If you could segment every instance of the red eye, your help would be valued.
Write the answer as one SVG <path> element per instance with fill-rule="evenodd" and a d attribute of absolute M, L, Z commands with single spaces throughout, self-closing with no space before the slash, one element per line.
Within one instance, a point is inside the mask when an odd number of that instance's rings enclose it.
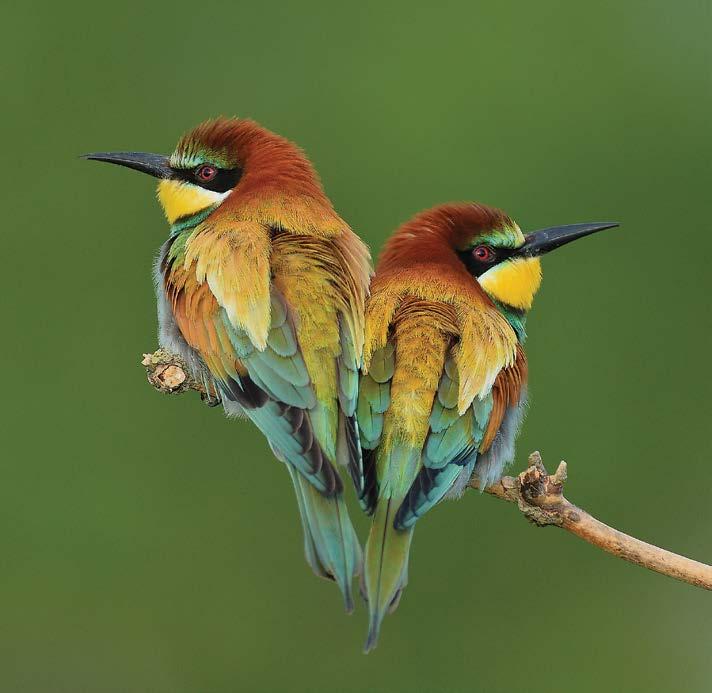
<path fill-rule="evenodd" d="M 198 180 L 202 182 L 208 182 L 213 180 L 216 176 L 219 170 L 214 166 L 207 164 L 206 165 L 202 165 L 195 170 L 195 175 Z"/>
<path fill-rule="evenodd" d="M 492 262 L 495 258 L 495 254 L 493 250 L 488 246 L 484 245 L 480 245 L 473 248 L 472 254 L 475 259 L 480 262 Z"/>

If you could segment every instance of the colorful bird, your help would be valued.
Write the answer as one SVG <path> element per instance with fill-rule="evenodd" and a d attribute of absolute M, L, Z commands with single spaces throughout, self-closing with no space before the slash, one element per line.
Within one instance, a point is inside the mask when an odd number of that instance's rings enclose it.
<path fill-rule="evenodd" d="M 291 142 L 245 119 L 219 119 L 205 122 L 182 138 L 171 156 L 131 152 L 94 153 L 84 157 L 140 170 L 160 179 L 157 194 L 171 228 L 169 238 L 162 246 L 155 267 L 161 347 L 182 356 L 195 375 L 222 399 L 226 413 L 250 418 L 267 438 L 276 457 L 285 463 L 294 485 L 303 527 L 306 558 L 316 574 L 335 580 L 343 594 L 347 610 L 353 609 L 352 579 L 360 573 L 363 555 L 344 502 L 339 466 L 346 466 L 360 496 L 364 493 L 364 479 L 355 415 L 364 326 L 364 305 L 371 271 L 368 249 L 334 210 L 305 154 Z"/>
<path fill-rule="evenodd" d="M 459 497 L 475 472 L 482 488 L 499 479 L 514 455 L 514 441 L 524 414 L 527 396 L 527 360 L 523 349 L 526 316 L 541 282 L 540 255 L 583 236 L 617 225 L 609 223 L 576 224 L 525 234 L 504 212 L 478 204 L 448 204 L 422 213 L 398 229 L 386 245 L 378 263 L 367 305 L 364 354 L 358 409 L 366 479 L 365 503 L 373 518 L 365 552 L 364 585 L 370 621 L 366 652 L 375 647 L 384 614 L 395 609 L 407 581 L 409 551 L 416 521 L 445 497 Z"/>

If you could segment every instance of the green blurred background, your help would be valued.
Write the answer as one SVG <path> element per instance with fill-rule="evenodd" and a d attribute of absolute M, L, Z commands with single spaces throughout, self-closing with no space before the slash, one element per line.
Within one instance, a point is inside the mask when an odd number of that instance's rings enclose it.
<path fill-rule="evenodd" d="M 711 691 L 712 596 L 614 559 L 558 530 L 531 528 L 512 507 L 474 493 L 437 509 L 417 528 L 408 590 L 396 615 L 387 620 L 379 649 L 364 657 L 365 610 L 344 616 L 336 589 L 314 578 L 305 565 L 291 484 L 256 430 L 201 405 L 197 397 L 161 397 L 146 384 L 139 355 L 156 347 L 151 261 L 167 232 L 149 180 L 137 174 L 76 159 L 84 151 L 113 149 L 171 150 L 180 133 L 214 114 L 249 116 L 301 144 L 313 160 L 336 207 L 377 253 L 390 231 L 419 209 L 447 200 L 474 199 L 503 207 L 525 228 L 613 217 L 623 226 L 546 257 L 544 284 L 529 322 L 532 408 L 520 439 L 516 470 L 539 448 L 551 468 L 564 456 L 570 464 L 568 496 L 614 526 L 701 560 L 712 561 L 712 440 L 710 436 L 710 184 L 712 180 L 712 13 L 709 0 L 598 2 L 440 2 L 427 9 L 415 3 L 189 3 L 14 3 L 3 8 L 4 165 L 1 170 L 3 198 L 2 480 L 0 491 L 0 690 L 29 692 L 432 691 Z"/>

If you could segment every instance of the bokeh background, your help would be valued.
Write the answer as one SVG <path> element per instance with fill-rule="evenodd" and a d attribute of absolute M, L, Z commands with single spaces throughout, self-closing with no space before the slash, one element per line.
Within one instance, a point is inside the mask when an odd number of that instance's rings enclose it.
<path fill-rule="evenodd" d="M 610 524 L 693 557 L 712 562 L 712 455 L 709 354 L 712 347 L 710 193 L 712 178 L 712 13 L 709 0 L 664 0 L 419 3 L 202 3 L 177 0 L 147 3 L 14 3 L 3 8 L 2 273 L 2 474 L 0 484 L 0 687 L 1 691 L 218 693 L 234 691 L 711 691 L 712 597 L 707 593 L 621 562 L 555 529 L 534 529 L 511 507 L 473 492 L 435 511 L 417 527 L 408 589 L 397 614 L 386 621 L 380 648 L 364 657 L 365 610 L 344 616 L 336 589 L 314 578 L 305 566 L 291 485 L 257 431 L 202 405 L 196 396 L 163 397 L 147 386 L 139 360 L 156 347 L 151 261 L 167 232 L 149 178 L 76 159 L 84 151 L 115 149 L 171 150 L 180 133 L 214 114 L 250 116 L 301 144 L 315 163 L 335 206 L 377 252 L 392 229 L 422 208 L 447 200 L 474 199 L 503 207 L 526 229 L 561 223 L 613 218 L 623 226 L 546 257 L 544 284 L 529 322 L 532 407 L 518 446 L 517 471 L 536 448 L 552 468 L 564 457 L 570 464 L 568 496 Z"/>

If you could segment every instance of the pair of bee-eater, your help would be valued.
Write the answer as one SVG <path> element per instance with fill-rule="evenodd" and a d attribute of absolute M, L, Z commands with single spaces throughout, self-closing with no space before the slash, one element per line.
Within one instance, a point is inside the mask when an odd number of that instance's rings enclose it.
<path fill-rule="evenodd" d="M 503 211 L 475 203 L 448 204 L 420 213 L 397 230 L 386 245 L 372 278 L 369 250 L 332 207 L 309 160 L 296 145 L 246 119 L 218 119 L 204 123 L 183 137 L 170 157 L 134 152 L 86 154 L 86 158 L 118 164 L 158 177 L 158 196 L 171 228 L 155 265 L 160 345 L 182 357 L 197 378 L 218 394 L 227 413 L 249 417 L 266 437 L 275 456 L 285 464 L 294 486 L 303 528 L 306 559 L 317 574 L 337 582 L 349 611 L 353 608 L 352 581 L 360 575 L 370 618 L 366 652 L 376 645 L 383 616 L 396 607 L 407 581 L 409 552 L 415 522 L 443 498 L 460 496 L 475 473 L 483 487 L 499 479 L 514 455 L 514 443 L 527 401 L 527 360 L 523 349 L 526 316 L 541 282 L 540 255 L 573 240 L 615 225 L 608 223 L 574 224 L 525 234 Z M 362 509 L 373 518 L 364 557 L 344 500 L 343 470 L 351 477 Z"/>

